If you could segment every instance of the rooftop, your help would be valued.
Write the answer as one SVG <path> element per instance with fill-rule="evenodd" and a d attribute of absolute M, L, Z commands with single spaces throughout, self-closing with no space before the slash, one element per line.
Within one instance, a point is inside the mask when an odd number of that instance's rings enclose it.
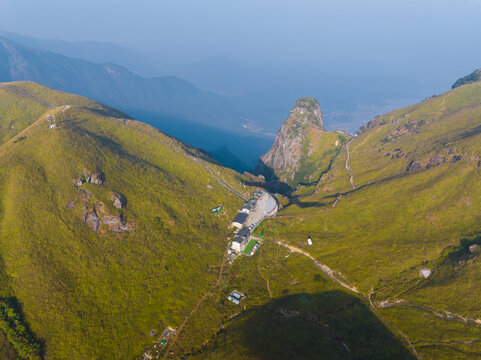
<path fill-rule="evenodd" d="M 248 216 L 248 214 L 244 213 L 238 213 L 234 219 L 233 222 L 236 222 L 242 224 L 247 220 Z"/>
<path fill-rule="evenodd" d="M 250 236 L 250 230 L 246 227 L 243 228 L 237 232 L 238 237 L 239 236 L 246 237 Z"/>
<path fill-rule="evenodd" d="M 233 240 L 233 242 L 240 243 L 244 242 L 245 238 L 246 237 L 241 237 L 243 236 L 236 235 Z"/>

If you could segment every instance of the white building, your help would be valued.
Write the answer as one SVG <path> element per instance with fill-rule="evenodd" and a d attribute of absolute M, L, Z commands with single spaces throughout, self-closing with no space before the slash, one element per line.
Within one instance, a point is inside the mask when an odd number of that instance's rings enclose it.
<path fill-rule="evenodd" d="M 237 235 L 233 239 L 231 248 L 234 250 L 238 252 L 242 252 L 245 248 L 247 246 L 249 238 Z"/>

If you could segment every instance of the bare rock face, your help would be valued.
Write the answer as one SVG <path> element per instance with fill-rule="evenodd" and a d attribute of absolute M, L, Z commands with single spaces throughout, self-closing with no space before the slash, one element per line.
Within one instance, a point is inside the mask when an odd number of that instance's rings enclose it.
<path fill-rule="evenodd" d="M 102 174 L 99 172 L 94 172 L 89 176 L 88 181 L 89 182 L 92 184 L 99 185 L 101 185 L 103 182 Z"/>
<path fill-rule="evenodd" d="M 114 207 L 115 207 L 118 209 L 120 209 L 126 205 L 127 201 L 124 195 L 117 192 L 113 192 L 111 196 L 111 200 L 113 203 Z"/>
<path fill-rule="evenodd" d="M 76 178 L 73 180 L 73 184 L 77 187 L 81 187 L 83 184 L 83 179 L 81 178 Z"/>
<path fill-rule="evenodd" d="M 100 224 L 100 220 L 95 210 L 94 210 L 88 214 L 86 218 L 86 222 L 95 233 L 99 228 Z"/>
<path fill-rule="evenodd" d="M 97 185 L 101 185 L 103 182 L 103 178 L 101 173 L 99 172 L 93 172 L 91 175 L 87 169 L 83 169 L 83 173 L 85 180 L 85 182 Z M 79 178 L 78 178 L 74 180 L 74 184 L 78 187 L 82 185 L 83 184 L 83 180 Z"/>
<path fill-rule="evenodd" d="M 110 227 L 109 231 L 114 232 L 121 233 L 126 231 L 130 231 L 129 227 L 125 224 L 123 223 L 119 223 L 121 224 L 112 225 L 114 226 Z"/>
<path fill-rule="evenodd" d="M 107 226 L 119 224 L 121 223 L 121 221 L 120 217 L 116 216 L 104 216 L 101 220 L 103 224 L 107 225 Z"/>
<path fill-rule="evenodd" d="M 324 131 L 322 115 L 321 109 L 319 103 L 314 98 L 301 98 L 296 103 L 295 107 L 290 111 L 290 115 L 281 127 L 277 134 L 274 144 L 268 152 L 261 157 L 254 172 L 258 175 L 263 175 L 268 181 L 276 179 L 277 176 L 283 181 L 288 181 L 279 174 L 288 173 L 294 174 L 299 168 L 304 145 L 308 135 L 309 130 L 314 129 Z"/>
<path fill-rule="evenodd" d="M 408 166 L 406 170 L 407 171 L 413 171 L 421 169 L 423 169 L 423 167 L 420 161 L 412 161 Z"/>

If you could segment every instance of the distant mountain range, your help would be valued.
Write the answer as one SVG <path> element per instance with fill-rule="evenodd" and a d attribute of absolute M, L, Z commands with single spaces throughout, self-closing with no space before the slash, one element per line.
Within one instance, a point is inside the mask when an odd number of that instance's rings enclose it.
<path fill-rule="evenodd" d="M 162 73 L 163 68 L 159 63 L 147 55 L 135 50 L 114 44 L 109 42 L 89 41 L 70 41 L 55 39 L 46 39 L 9 32 L 3 31 L 0 35 L 26 47 L 53 52 L 69 57 L 86 60 L 91 62 L 100 63 L 112 63 L 120 65 L 137 74 L 144 77 L 155 77 Z"/>
<path fill-rule="evenodd" d="M 244 128 L 256 132 L 268 134 L 273 138 L 277 128 L 281 125 L 285 115 L 300 97 L 309 96 L 317 98 L 323 110 L 327 130 L 342 129 L 352 133 L 373 117 L 399 107 L 411 104 L 423 99 L 426 95 L 442 91 L 448 85 L 441 81 L 435 82 L 417 78 L 407 79 L 395 74 L 387 75 L 360 74 L 350 69 L 343 69 L 342 73 L 332 73 L 321 67 L 309 68 L 280 65 L 246 64 L 224 56 L 215 56 L 186 64 L 181 63 L 167 64 L 162 59 L 158 59 L 131 49 L 110 43 L 91 41 L 69 41 L 54 39 L 43 39 L 3 31 L 1 35 L 27 47 L 50 51 L 70 57 L 79 58 L 93 62 L 118 64 L 137 74 L 145 77 L 166 76 L 175 75 L 190 82 L 200 89 L 218 94 L 235 107 L 235 113 L 241 113 Z"/>
<path fill-rule="evenodd" d="M 0 81 L 33 81 L 60 90 L 86 96 L 123 111 L 155 126 L 175 137 L 207 150 L 216 151 L 226 146 L 250 167 L 254 166 L 258 156 L 268 148 L 272 139 L 268 136 L 253 132 L 244 123 L 244 118 L 240 110 L 225 98 L 217 94 L 201 90 L 185 80 L 172 76 L 148 79 L 141 77 L 118 65 L 112 64 L 99 64 L 80 59 L 71 58 L 48 51 L 32 49 L 18 44 L 4 37 L 0 37 Z M 223 156 L 226 166 L 234 166 Z"/>

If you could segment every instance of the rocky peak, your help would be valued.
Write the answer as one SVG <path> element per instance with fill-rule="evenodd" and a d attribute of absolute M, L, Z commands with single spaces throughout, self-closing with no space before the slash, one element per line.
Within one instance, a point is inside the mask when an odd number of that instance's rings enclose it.
<path fill-rule="evenodd" d="M 480 82 L 481 80 L 481 69 L 477 69 L 472 73 L 466 76 L 459 79 L 452 85 L 452 89 L 456 88 L 460 86 L 476 82 Z"/>
<path fill-rule="evenodd" d="M 280 179 L 285 182 L 290 183 L 299 169 L 301 157 L 308 142 L 308 138 L 311 131 L 315 131 L 319 132 L 324 130 L 321 108 L 316 99 L 307 97 L 297 100 L 296 104 L 290 112 L 289 116 L 281 127 L 277 134 L 274 144 L 268 152 L 261 157 L 255 170 L 256 174 L 264 175 L 268 181 Z"/>
<path fill-rule="evenodd" d="M 322 115 L 321 109 L 319 104 L 316 99 L 312 98 L 305 97 L 297 100 L 296 104 L 293 109 L 291 109 L 289 118 L 287 119 L 285 123 L 288 123 L 294 126 L 312 126 L 319 129 L 319 130 L 324 131 Z"/>

